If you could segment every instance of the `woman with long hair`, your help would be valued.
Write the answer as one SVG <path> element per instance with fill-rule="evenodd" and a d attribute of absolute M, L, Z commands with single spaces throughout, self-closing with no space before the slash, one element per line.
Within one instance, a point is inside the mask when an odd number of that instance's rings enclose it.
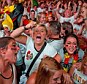
<path fill-rule="evenodd" d="M 46 56 L 48 57 L 42 59 L 39 66 L 37 71 L 31 74 L 31 75 L 27 81 L 27 84 L 72 84 L 72 82 L 69 75 L 67 74 L 69 73 L 65 73 L 60 64 L 60 63 L 57 62 L 54 58 L 50 57 Z"/>

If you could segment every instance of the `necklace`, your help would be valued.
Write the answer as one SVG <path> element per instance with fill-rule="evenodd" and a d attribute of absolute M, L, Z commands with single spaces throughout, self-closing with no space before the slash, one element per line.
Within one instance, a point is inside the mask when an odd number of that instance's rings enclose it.
<path fill-rule="evenodd" d="M 68 65 L 69 63 L 69 61 L 71 57 L 68 53 L 65 53 L 64 56 L 65 60 L 64 61 L 64 65 Z M 74 54 L 73 57 L 72 64 L 76 63 L 78 60 L 78 54 Z M 67 73 L 68 69 L 67 67 L 63 67 L 63 68 Z"/>
<path fill-rule="evenodd" d="M 8 77 L 8 78 L 2 75 L 1 71 L 0 74 L 4 79 L 10 79 L 11 78 L 13 74 L 13 70 L 12 65 L 10 65 L 11 67 L 11 72 L 12 70 L 11 76 Z"/>

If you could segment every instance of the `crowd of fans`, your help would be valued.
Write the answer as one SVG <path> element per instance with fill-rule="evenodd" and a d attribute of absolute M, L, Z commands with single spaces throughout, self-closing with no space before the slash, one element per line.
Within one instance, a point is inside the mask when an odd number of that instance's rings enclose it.
<path fill-rule="evenodd" d="M 0 3 L 0 84 L 87 84 L 87 1 L 85 0 L 70 0 L 66 1 L 62 0 L 46 0 L 48 1 L 40 0 L 1 0 Z"/>

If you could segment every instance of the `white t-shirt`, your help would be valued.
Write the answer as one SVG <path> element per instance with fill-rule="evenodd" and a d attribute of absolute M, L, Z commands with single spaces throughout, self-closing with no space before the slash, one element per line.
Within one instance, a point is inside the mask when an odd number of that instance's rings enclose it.
<path fill-rule="evenodd" d="M 28 69 L 28 68 L 33 60 L 37 54 L 39 52 L 35 49 L 34 44 L 34 42 L 32 38 L 30 37 L 28 37 L 26 45 L 26 47 L 27 51 L 26 49 L 25 62 L 26 67 L 25 74 L 26 72 Z M 52 57 L 54 57 L 57 53 L 57 52 L 51 45 L 47 43 L 47 44 L 44 49 L 41 53 L 40 55 L 34 64 L 30 72 L 30 74 L 36 70 L 37 70 L 41 60 L 44 56 L 45 55 Z"/>
<path fill-rule="evenodd" d="M 5 36 L 4 31 L 5 30 L 0 30 L 0 37 L 4 37 Z"/>
<path fill-rule="evenodd" d="M 38 13 L 46 11 L 45 10 L 45 8 L 43 9 L 39 7 L 38 6 L 37 11 Z"/>
<path fill-rule="evenodd" d="M 63 48 L 63 39 L 59 39 L 61 40 L 49 40 L 48 43 L 54 47 L 57 51 L 58 53 L 60 49 Z"/>
<path fill-rule="evenodd" d="M 60 16 L 59 22 L 61 23 L 66 22 L 70 22 L 73 26 L 73 24 L 75 20 L 74 16 L 72 16 L 68 18 Z"/>
<path fill-rule="evenodd" d="M 16 73 L 17 75 L 16 70 L 16 68 L 14 64 L 12 64 L 13 72 L 14 77 L 13 80 L 12 84 L 17 84 L 17 78 Z"/>

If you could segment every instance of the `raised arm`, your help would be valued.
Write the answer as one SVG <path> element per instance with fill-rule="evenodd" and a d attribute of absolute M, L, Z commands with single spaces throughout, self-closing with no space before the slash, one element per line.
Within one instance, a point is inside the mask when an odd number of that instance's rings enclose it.
<path fill-rule="evenodd" d="M 61 4 L 60 0 L 57 4 L 56 12 L 56 16 L 59 20 L 60 19 L 59 8 L 60 3 Z"/>
<path fill-rule="evenodd" d="M 82 2 L 80 1 L 78 1 L 78 5 L 79 3 L 77 12 L 74 16 L 74 18 L 77 18 L 80 12 L 81 6 L 82 6 Z"/>
<path fill-rule="evenodd" d="M 73 73 L 75 69 L 75 68 L 79 70 L 81 68 L 81 64 L 83 63 L 79 62 L 74 64 L 73 64 L 71 68 L 70 69 L 69 73 L 72 78 Z"/>
<path fill-rule="evenodd" d="M 33 8 L 33 0 L 30 0 L 31 4 L 31 8 Z"/>
<path fill-rule="evenodd" d="M 16 41 L 20 42 L 21 43 L 26 44 L 27 38 L 27 36 L 21 35 L 24 31 L 25 30 L 30 29 L 28 28 L 33 28 L 36 24 L 36 22 L 31 21 L 30 23 L 25 26 L 20 27 L 16 29 L 12 32 L 10 36 L 16 39 Z"/>
<path fill-rule="evenodd" d="M 73 1 L 73 11 L 75 14 L 77 6 L 76 2 Z"/>

